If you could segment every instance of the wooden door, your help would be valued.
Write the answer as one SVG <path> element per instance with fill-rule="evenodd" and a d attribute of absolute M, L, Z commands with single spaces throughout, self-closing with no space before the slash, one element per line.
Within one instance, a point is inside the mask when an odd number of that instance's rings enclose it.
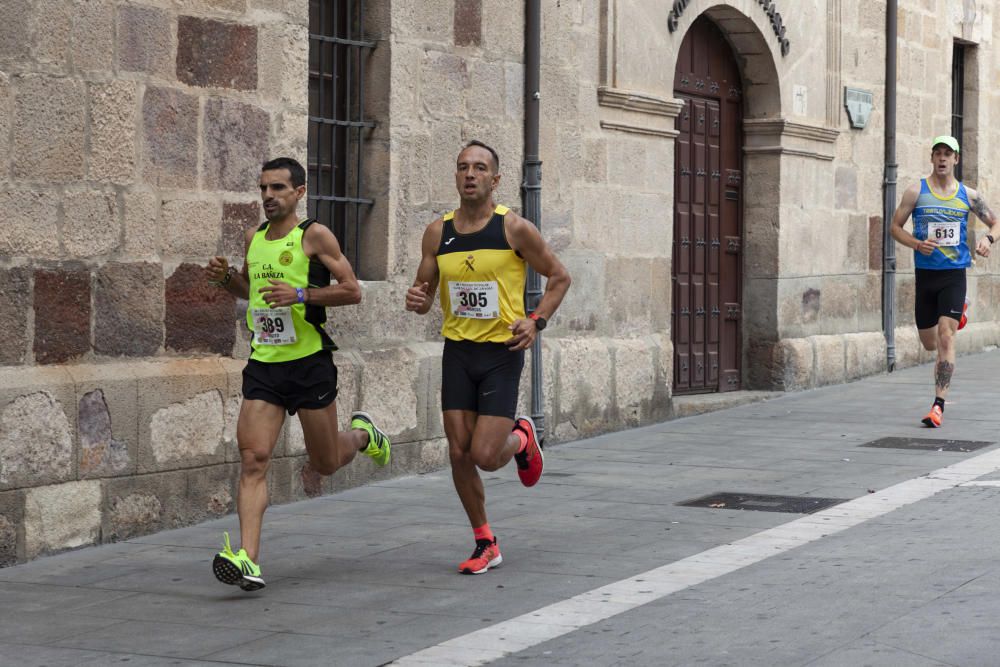
<path fill-rule="evenodd" d="M 742 209 L 742 84 L 733 52 L 715 24 L 703 17 L 695 21 L 682 43 L 675 75 L 675 95 L 686 103 L 675 124 L 679 133 L 675 148 L 675 201 L 674 205 L 672 335 L 674 350 L 674 394 L 737 390 L 741 387 Z"/>

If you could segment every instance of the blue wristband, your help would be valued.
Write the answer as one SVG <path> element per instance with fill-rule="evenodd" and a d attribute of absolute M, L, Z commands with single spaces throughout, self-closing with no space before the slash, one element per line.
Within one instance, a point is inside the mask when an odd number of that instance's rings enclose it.
<path fill-rule="evenodd" d="M 305 302 L 305 293 L 303 288 L 295 288 L 296 293 L 297 295 L 297 299 L 300 304 Z"/>

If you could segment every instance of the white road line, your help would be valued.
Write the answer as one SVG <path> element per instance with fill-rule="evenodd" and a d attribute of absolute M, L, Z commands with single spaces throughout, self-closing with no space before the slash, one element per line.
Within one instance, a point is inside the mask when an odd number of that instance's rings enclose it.
<path fill-rule="evenodd" d="M 1000 450 L 991 451 L 859 498 L 640 574 L 581 594 L 477 631 L 460 636 L 398 659 L 392 666 L 435 665 L 439 667 L 468 667 L 486 664 L 636 608 L 667 596 L 836 533 L 957 486 L 1000 486 L 1000 482 L 973 482 L 976 478 L 1000 470 Z"/>

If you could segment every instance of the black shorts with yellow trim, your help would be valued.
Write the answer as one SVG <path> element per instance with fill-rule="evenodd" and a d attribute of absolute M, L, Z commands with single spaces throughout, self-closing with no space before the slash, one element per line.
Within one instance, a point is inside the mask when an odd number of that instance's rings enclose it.
<path fill-rule="evenodd" d="M 503 343 L 446 340 L 442 360 L 442 410 L 464 410 L 476 412 L 480 415 L 500 416 L 514 419 L 517 407 L 519 383 L 524 364 L 524 350 L 512 351 Z"/>
<path fill-rule="evenodd" d="M 296 360 L 268 363 L 250 359 L 243 371 L 243 397 L 248 400 L 261 400 L 284 407 L 291 416 L 299 409 L 322 409 L 333 403 L 337 396 L 337 381 L 338 373 L 329 350 L 321 350 L 313 354 Z"/>

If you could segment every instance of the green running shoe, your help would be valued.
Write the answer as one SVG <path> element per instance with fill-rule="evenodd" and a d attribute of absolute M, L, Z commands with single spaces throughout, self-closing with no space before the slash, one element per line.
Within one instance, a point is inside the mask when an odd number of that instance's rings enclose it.
<path fill-rule="evenodd" d="M 384 466 L 389 463 L 391 454 L 391 444 L 387 435 L 375 426 L 370 415 L 361 411 L 352 413 L 350 427 L 352 429 L 359 429 L 367 432 L 369 436 L 369 443 L 362 453 L 370 456 L 377 465 Z"/>
<path fill-rule="evenodd" d="M 220 582 L 230 585 L 238 585 L 243 591 L 254 591 L 265 587 L 265 583 L 261 575 L 261 569 L 248 556 L 245 550 L 241 548 L 236 554 L 231 550 L 229 537 L 228 533 L 224 532 L 224 549 L 216 555 L 213 561 L 213 571 L 216 577 Z"/>

